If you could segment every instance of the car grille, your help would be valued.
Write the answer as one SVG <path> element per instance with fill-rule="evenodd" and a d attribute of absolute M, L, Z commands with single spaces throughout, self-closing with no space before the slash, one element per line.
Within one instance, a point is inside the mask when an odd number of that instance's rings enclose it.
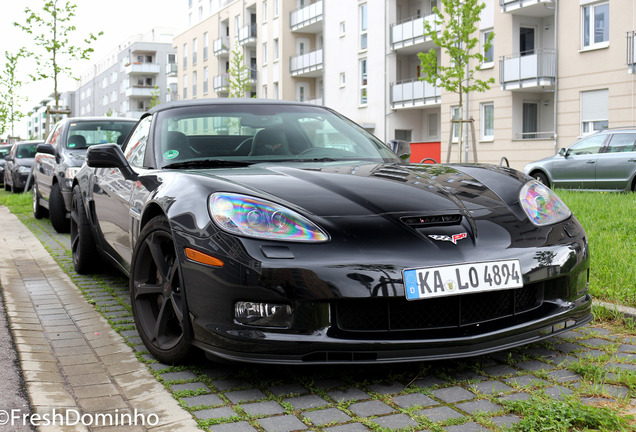
<path fill-rule="evenodd" d="M 334 303 L 335 325 L 341 330 L 349 332 L 368 332 L 372 333 L 451 329 L 459 329 L 521 314 L 539 308 L 543 302 L 544 290 L 543 282 L 526 286 L 520 289 L 498 291 L 494 292 L 452 296 L 427 300 L 408 301 L 404 298 L 343 299 Z"/>

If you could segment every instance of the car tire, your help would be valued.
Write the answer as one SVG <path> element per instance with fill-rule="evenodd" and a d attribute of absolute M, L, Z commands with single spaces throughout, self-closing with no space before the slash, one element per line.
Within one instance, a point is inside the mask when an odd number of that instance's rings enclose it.
<path fill-rule="evenodd" d="M 70 227 L 69 220 L 66 216 L 66 210 L 62 193 L 60 188 L 59 183 L 54 183 L 51 189 L 49 200 L 49 216 L 51 224 L 58 233 L 68 233 Z"/>
<path fill-rule="evenodd" d="M 74 267 L 77 273 L 82 274 L 89 274 L 94 268 L 97 256 L 97 251 L 87 215 L 79 187 L 73 188 L 72 197 L 70 228 L 71 248 Z"/>
<path fill-rule="evenodd" d="M 540 172 L 536 172 L 532 174 L 532 176 L 533 178 L 538 181 L 545 185 L 545 186 L 550 187 L 550 183 L 547 177 L 544 173 Z"/>
<path fill-rule="evenodd" d="M 35 219 L 41 219 L 47 215 L 47 211 L 44 207 L 39 204 L 40 196 L 36 183 L 34 183 L 32 188 L 33 212 Z"/>
<path fill-rule="evenodd" d="M 171 229 L 168 221 L 163 215 L 152 219 L 142 230 L 133 253 L 130 276 L 130 292 L 134 321 L 142 341 L 151 354 L 160 361 L 168 364 L 182 362 L 191 352 L 191 325 L 187 307 L 180 266 Z"/>

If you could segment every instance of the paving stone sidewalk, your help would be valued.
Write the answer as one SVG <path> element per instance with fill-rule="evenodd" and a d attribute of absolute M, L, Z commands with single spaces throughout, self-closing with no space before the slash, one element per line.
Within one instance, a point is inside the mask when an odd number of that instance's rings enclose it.
<path fill-rule="evenodd" d="M 107 273 L 83 278 L 72 271 L 68 235 L 59 235 L 44 221 L 27 221 L 34 237 L 22 224 L 21 234 L 7 233 L 0 235 L 1 243 L 21 245 L 10 254 L 16 268 L 0 267 L 2 285 L 13 284 L 10 300 L 21 308 L 10 310 L 10 318 L 18 323 L 16 339 L 31 338 L 27 343 L 43 350 L 19 349 L 26 377 L 37 386 L 43 378 L 60 376 L 45 367 L 54 362 L 64 382 L 59 385 L 60 401 L 82 408 L 86 402 L 78 402 L 75 388 L 83 383 L 68 379 L 66 374 L 92 375 L 88 365 L 102 365 L 105 382 L 92 384 L 96 391 L 117 389 L 121 392 L 113 400 L 79 391 L 80 395 L 111 409 L 123 400 L 129 410 L 150 399 L 155 410 L 172 410 L 162 430 L 177 430 L 177 425 L 216 432 L 285 432 L 300 431 L 345 432 L 389 430 L 466 432 L 477 431 L 501 431 L 521 419 L 506 408 L 506 401 L 528 399 L 541 392 L 557 400 L 572 395 L 585 403 L 617 406 L 624 404 L 633 411 L 635 407 L 634 392 L 626 383 L 636 381 L 636 337 L 617 333 L 595 324 L 560 335 L 535 345 L 459 361 L 444 361 L 397 365 L 284 367 L 235 364 L 218 365 L 197 354 L 187 365 L 173 366 L 160 363 L 146 352 L 132 323 L 126 280 Z M 57 262 L 40 257 L 29 257 L 38 244 L 44 244 Z M 0 225 L 13 227 L 16 219 L 0 207 Z M 30 273 L 34 264 L 28 259 L 34 259 L 46 282 L 35 283 L 41 277 Z M 148 378 L 143 385 L 128 385 L 124 379 L 141 377 Z M 29 370 L 36 356 L 41 364 L 37 370 Z M 121 342 L 111 351 L 108 347 L 112 341 Z M 83 350 L 75 352 L 74 344 L 76 340 Z M 82 301 L 70 302 L 71 293 Z M 594 377 L 585 371 L 594 367 Z M 49 403 L 44 409 L 62 405 Z"/>
<path fill-rule="evenodd" d="M 120 431 L 179 431 L 198 430 L 194 420 L 136 357 L 133 351 L 86 299 L 32 233 L 6 208 L 0 206 L 0 250 L 4 250 L 4 258 L 0 263 L 0 280 L 8 317 L 26 384 L 32 410 L 30 422 L 43 431 L 115 430 Z M 132 423 L 124 414 L 131 414 L 138 425 L 129 427 L 121 426 Z M 111 419 L 120 424 L 116 428 L 98 427 L 112 424 Z M 102 421 L 96 417 L 101 414 L 109 416 Z M 61 426 L 65 423 L 77 423 L 71 426 Z M 56 413 L 62 417 L 53 418 Z"/>

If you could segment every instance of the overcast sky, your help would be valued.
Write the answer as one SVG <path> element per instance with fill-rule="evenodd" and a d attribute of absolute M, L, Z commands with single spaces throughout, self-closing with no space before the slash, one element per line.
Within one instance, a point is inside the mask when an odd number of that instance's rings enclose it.
<path fill-rule="evenodd" d="M 74 64 L 78 71 L 77 77 L 90 68 L 94 63 L 107 55 L 121 42 L 133 35 L 146 33 L 154 27 L 175 27 L 183 32 L 187 8 L 187 0 L 70 0 L 78 6 L 72 23 L 77 27 L 76 42 L 80 42 L 91 33 L 105 32 L 92 46 L 95 50 L 90 60 Z M 13 22 L 25 23 L 27 16 L 24 11 L 27 6 L 36 11 L 43 8 L 46 0 L 1 0 L 0 13 L 0 70 L 4 70 L 5 60 L 4 51 L 15 53 L 23 46 L 29 49 L 37 50 L 27 33 L 14 26 Z M 24 67 L 20 69 L 22 81 L 25 83 L 22 89 L 28 100 L 23 106 L 23 113 L 38 104 L 40 100 L 53 92 L 53 80 L 34 83 L 28 78 L 28 70 Z M 76 86 L 74 81 L 66 79 L 59 91 L 75 90 Z M 60 5 L 67 0 L 59 0 Z"/>

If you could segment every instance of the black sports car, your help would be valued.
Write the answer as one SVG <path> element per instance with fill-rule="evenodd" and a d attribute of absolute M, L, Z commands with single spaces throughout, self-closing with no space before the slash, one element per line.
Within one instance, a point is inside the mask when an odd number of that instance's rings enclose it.
<path fill-rule="evenodd" d="M 588 291 L 589 257 L 585 231 L 563 202 L 548 188 L 516 170 L 490 165 L 422 165 L 405 163 L 383 143 L 357 125 L 329 109 L 307 104 L 256 100 L 218 100 L 173 102 L 153 108 L 142 117 L 121 148 L 111 143 L 89 147 L 86 164 L 73 180 L 71 236 L 74 265 L 80 273 L 90 271 L 98 251 L 130 276 L 130 293 L 136 326 L 148 350 L 162 362 L 182 361 L 193 345 L 224 359 L 270 363 L 350 363 L 397 362 L 472 356 L 534 342 L 588 322 L 592 317 Z"/>

